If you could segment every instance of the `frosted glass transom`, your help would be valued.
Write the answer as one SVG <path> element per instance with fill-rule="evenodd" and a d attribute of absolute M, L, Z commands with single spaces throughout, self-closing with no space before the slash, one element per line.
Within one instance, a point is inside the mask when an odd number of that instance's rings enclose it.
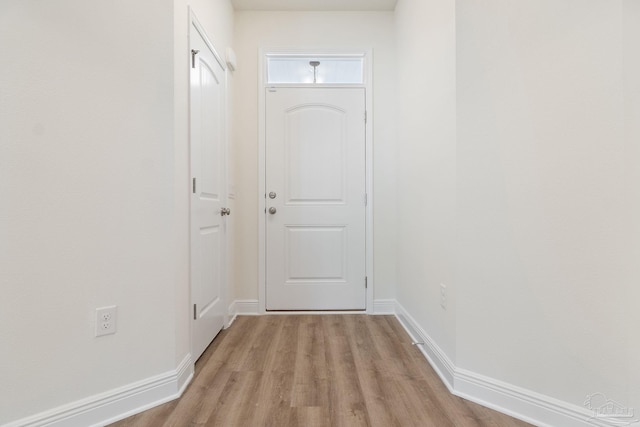
<path fill-rule="evenodd" d="M 363 57 L 343 56 L 279 56 L 267 56 L 267 83 L 272 84 L 364 84 L 364 74 Z M 311 63 L 319 63 L 315 68 Z M 315 69 L 315 83 L 314 80 L 314 67 Z"/>

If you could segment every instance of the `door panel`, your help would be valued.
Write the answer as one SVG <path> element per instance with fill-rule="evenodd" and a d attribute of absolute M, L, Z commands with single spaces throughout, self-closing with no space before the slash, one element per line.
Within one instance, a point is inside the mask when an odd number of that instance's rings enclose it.
<path fill-rule="evenodd" d="M 365 104 L 364 89 L 358 88 L 332 89 L 328 88 L 268 88 L 266 94 L 266 177 L 267 193 L 274 192 L 275 198 L 267 197 L 266 228 L 266 309 L 271 310 L 365 310 L 365 125 L 364 118 Z"/>
<path fill-rule="evenodd" d="M 326 281 L 346 283 L 346 270 L 347 238 L 346 227 L 318 226 L 284 226 L 288 236 L 285 242 L 285 262 L 287 262 L 287 283 L 305 282 L 309 283 Z"/>
<path fill-rule="evenodd" d="M 214 226 L 212 227 L 201 227 L 198 244 L 198 248 L 199 262 L 202 267 L 200 271 L 201 272 L 200 281 L 203 283 L 208 283 L 212 286 L 201 286 L 198 298 L 200 302 L 200 318 L 208 310 L 219 301 L 222 280 L 221 273 L 220 257 L 219 253 L 221 246 L 220 226 Z"/>
<path fill-rule="evenodd" d="M 217 163 L 221 162 L 222 157 L 220 153 L 222 136 L 221 131 L 222 126 L 221 103 L 223 98 L 222 93 L 223 87 L 220 80 L 223 71 L 214 59 L 209 57 L 208 50 L 198 52 L 196 62 L 200 83 L 200 125 L 202 130 L 203 140 L 201 158 L 196 160 L 200 162 L 200 169 L 199 196 L 215 202 L 221 202 L 220 194 L 223 168 Z M 197 89 L 192 87 L 192 91 Z M 216 67 L 218 75 L 216 75 Z"/>
<path fill-rule="evenodd" d="M 192 339 L 192 357 L 197 360 L 223 326 L 225 311 L 224 294 L 226 275 L 225 267 L 226 225 L 221 213 L 226 185 L 224 123 L 224 71 L 196 27 L 192 25 L 190 36 L 191 49 L 197 52 L 193 59 L 190 80 L 191 89 L 190 110 L 190 145 L 192 184 L 191 211 L 191 287 L 193 314 Z"/>
<path fill-rule="evenodd" d="M 285 113 L 285 127 L 287 134 L 285 140 L 288 145 L 285 149 L 286 163 L 285 172 L 287 203 L 309 203 L 313 204 L 328 203 L 344 203 L 345 183 L 346 127 L 347 121 L 346 112 L 322 105 L 296 107 Z"/>

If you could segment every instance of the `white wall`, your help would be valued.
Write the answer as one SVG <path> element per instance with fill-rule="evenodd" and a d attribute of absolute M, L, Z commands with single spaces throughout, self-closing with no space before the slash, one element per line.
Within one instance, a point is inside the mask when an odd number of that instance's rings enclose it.
<path fill-rule="evenodd" d="M 640 3 L 634 0 L 623 0 L 623 66 L 625 113 L 626 160 L 625 169 L 628 173 L 628 179 L 625 183 L 625 191 L 629 197 L 628 202 L 631 210 L 632 226 L 628 231 L 632 244 L 629 251 L 629 255 L 634 262 L 629 263 L 628 277 L 637 279 L 640 275 L 640 245 L 640 200 L 640 155 L 640 57 L 638 53 L 640 46 Z M 638 306 L 640 299 L 640 287 L 638 283 L 631 280 L 627 282 L 625 331 L 627 336 L 627 359 L 628 363 L 627 386 L 629 395 L 628 406 L 635 409 L 636 416 L 640 410 L 640 378 L 640 336 L 636 328 L 639 323 Z"/>
<path fill-rule="evenodd" d="M 68 0 L 40 1 L 7 0 L 0 3 L 0 49 L 4 64 L 0 68 L 0 168 L 1 232 L 0 367 L 0 423 L 9 421 L 174 369 L 174 286 L 173 148 L 172 3 L 168 1 L 116 1 L 99 3 Z M 113 304 L 118 305 L 118 334 L 94 339 L 94 308 Z"/>
<path fill-rule="evenodd" d="M 258 254 L 257 250 L 258 224 L 257 196 L 259 192 L 257 171 L 258 163 L 258 48 L 326 49 L 373 48 L 374 62 L 373 68 L 374 76 L 374 180 L 375 298 L 393 298 L 393 286 L 395 278 L 395 208 L 392 203 L 395 186 L 395 171 L 393 141 L 394 131 L 394 71 L 395 65 L 393 19 L 393 12 L 259 12 L 237 11 L 235 17 L 235 44 L 238 57 L 239 68 L 235 76 L 235 103 L 234 116 L 236 156 L 237 202 L 236 276 L 237 296 L 241 299 L 258 299 Z"/>
<path fill-rule="evenodd" d="M 627 328 L 640 315 L 624 310 L 631 289 L 640 279 L 633 257 L 638 217 L 633 217 L 629 202 L 636 196 L 637 149 L 626 142 L 624 108 L 622 2 L 606 0 L 538 0 L 516 2 L 459 0 L 458 5 L 458 279 L 457 366 L 581 406 L 587 394 L 601 392 L 625 405 L 629 403 Z"/>
<path fill-rule="evenodd" d="M 445 0 L 400 0 L 396 9 L 398 103 L 397 125 L 398 135 L 396 144 L 397 168 L 397 230 L 398 235 L 397 276 L 397 299 L 431 337 L 438 343 L 451 359 L 455 359 L 455 336 L 456 292 L 455 273 L 456 157 L 455 10 L 453 2 Z M 440 283 L 447 286 L 447 309 L 443 310 L 440 304 Z"/>
<path fill-rule="evenodd" d="M 66 405 L 76 406 L 79 400 L 127 387 L 174 371 L 189 352 L 189 291 L 188 226 L 189 178 L 187 97 L 188 91 L 187 1 L 89 2 L 69 0 L 9 0 L 0 2 L 0 144 L 0 377 L 0 424 Z M 227 0 L 199 1 L 193 2 L 201 22 L 223 49 L 232 42 L 233 12 Z M 113 304 L 118 306 L 118 334 L 94 339 L 94 308 Z"/>
<path fill-rule="evenodd" d="M 530 0 L 517 2 L 460 0 L 453 2 L 400 0 L 396 13 L 399 73 L 398 162 L 398 300 L 459 369 L 558 400 L 568 407 L 581 408 L 588 394 L 600 392 L 628 407 L 640 408 L 638 381 L 640 370 L 640 346 L 634 326 L 639 323 L 638 298 L 640 231 L 638 171 L 640 165 L 639 84 L 640 7 L 633 1 L 587 0 Z M 440 281 L 453 286 L 455 305 L 442 312 L 436 287 Z"/>

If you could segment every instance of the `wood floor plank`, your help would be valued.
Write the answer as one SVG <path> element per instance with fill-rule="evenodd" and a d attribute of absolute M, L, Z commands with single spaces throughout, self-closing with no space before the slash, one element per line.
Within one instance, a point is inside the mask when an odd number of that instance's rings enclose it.
<path fill-rule="evenodd" d="M 330 417 L 328 407 L 297 407 L 292 409 L 294 409 L 296 416 L 293 424 L 289 424 L 289 426 L 310 427 L 327 427 L 327 421 Z"/>
<path fill-rule="evenodd" d="M 294 378 L 291 371 L 269 371 L 264 374 L 259 393 L 258 407 L 255 415 L 252 420 L 252 423 L 246 425 L 265 426 L 284 426 L 295 425 L 296 414 L 291 405 L 291 398 L 293 391 L 293 384 Z"/>
<path fill-rule="evenodd" d="M 372 426 L 402 427 L 401 419 L 394 410 L 389 410 L 393 397 L 389 395 L 390 390 L 380 372 L 379 355 L 374 344 L 374 340 L 364 318 L 360 316 L 353 316 L 346 319 L 347 329 L 352 338 L 351 343 L 357 373 L 362 387 L 364 399 Z"/>
<path fill-rule="evenodd" d="M 299 317 L 295 316 L 273 316 L 281 318 L 282 322 L 282 326 L 278 338 L 276 347 L 274 349 L 274 356 L 271 360 L 270 365 L 266 369 L 276 372 L 291 372 L 294 370 L 297 351 L 297 344 L 299 336 L 299 330 L 300 324 Z"/>
<path fill-rule="evenodd" d="M 452 425 L 444 413 L 430 401 L 419 386 L 419 377 L 405 362 L 407 358 L 402 347 L 398 346 L 397 339 L 384 327 L 385 319 L 381 317 L 369 320 L 364 317 L 354 317 L 347 321 L 356 362 L 372 425 L 387 426 L 439 426 L 446 427 Z M 393 342 L 384 342 L 387 336 L 392 338 Z"/>
<path fill-rule="evenodd" d="M 250 317 L 239 317 L 233 324 L 233 331 L 229 330 L 222 331 L 205 352 L 196 364 L 195 374 L 194 379 L 206 384 L 220 371 L 226 371 L 230 372 L 239 370 L 239 364 L 244 360 L 243 357 L 247 350 L 247 341 L 253 341 L 260 331 Z"/>
<path fill-rule="evenodd" d="M 276 339 L 283 325 L 285 319 L 280 316 L 262 316 L 253 323 L 257 324 L 253 330 L 254 335 L 249 346 L 246 346 L 246 351 L 239 356 L 237 371 L 263 371 L 272 365 L 275 356 L 274 351 L 276 343 Z"/>
<path fill-rule="evenodd" d="M 266 427 L 524 427 L 528 424 L 452 395 L 428 363 L 394 316 L 340 315 L 325 315 L 239 316 L 230 329 L 221 332 L 196 364 L 194 378 L 181 398 L 115 423 L 111 427 L 185 427 L 189 426 Z"/>
<path fill-rule="evenodd" d="M 329 387 L 327 364 L 324 350 L 325 344 L 322 324 L 320 316 L 305 316 L 301 321 L 298 333 L 298 341 L 294 374 L 295 378 L 291 406 L 296 407 L 328 407 Z"/>
<path fill-rule="evenodd" d="M 349 339 L 346 333 L 346 326 L 344 320 L 339 317 L 332 316 L 327 320 L 324 339 L 325 347 L 325 355 L 327 362 L 329 374 L 329 402 L 330 426 L 367 426 L 371 425 L 366 409 L 364 397 L 356 369 L 355 362 L 351 349 Z"/>
<path fill-rule="evenodd" d="M 263 375 L 263 373 L 258 371 L 247 371 L 243 372 L 232 372 L 226 385 L 215 407 L 205 425 L 208 427 L 227 426 L 248 426 L 255 425 L 253 422 L 256 412 L 259 398 L 258 393 Z"/>
<path fill-rule="evenodd" d="M 264 373 L 258 393 L 259 398 L 256 412 L 251 425 L 261 426 L 266 425 L 292 425 L 295 415 L 291 408 L 291 402 L 294 389 L 294 373 L 299 324 L 298 318 L 292 318 L 291 321 L 279 316 L 274 316 L 279 318 L 277 333 L 271 338 L 272 342 L 265 356 Z"/>
<path fill-rule="evenodd" d="M 396 330 L 392 327 L 392 323 L 397 321 L 391 316 L 376 316 L 371 322 L 367 322 L 381 355 L 378 369 L 383 372 L 383 377 L 392 383 L 389 389 L 395 388 L 392 398 L 396 401 L 390 410 L 397 412 L 403 426 L 439 426 L 446 427 L 455 425 L 439 402 L 434 401 L 426 382 L 422 378 L 421 372 L 414 360 L 412 360 L 409 353 L 415 351 L 406 332 Z"/>
<path fill-rule="evenodd" d="M 194 382 L 187 390 L 164 424 L 164 427 L 179 427 L 185 425 L 183 420 L 191 420 L 189 425 L 198 426 L 206 425 L 213 412 L 216 408 L 230 378 L 231 373 L 226 371 L 219 371 L 208 383 Z"/>
<path fill-rule="evenodd" d="M 167 418 L 169 417 L 178 403 L 178 399 L 174 401 L 164 404 L 127 418 L 115 424 L 121 427 L 153 426 L 162 426 Z"/>

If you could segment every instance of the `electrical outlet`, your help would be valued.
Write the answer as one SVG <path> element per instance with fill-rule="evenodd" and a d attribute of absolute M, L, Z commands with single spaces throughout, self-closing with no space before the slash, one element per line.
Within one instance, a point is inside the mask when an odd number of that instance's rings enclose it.
<path fill-rule="evenodd" d="M 447 298 L 446 289 L 447 289 L 446 285 L 441 283 L 440 286 L 440 305 L 445 311 L 447 307 Z"/>
<path fill-rule="evenodd" d="M 117 306 L 109 306 L 109 307 L 96 308 L 96 319 L 95 336 L 97 337 L 116 333 L 117 317 Z"/>

